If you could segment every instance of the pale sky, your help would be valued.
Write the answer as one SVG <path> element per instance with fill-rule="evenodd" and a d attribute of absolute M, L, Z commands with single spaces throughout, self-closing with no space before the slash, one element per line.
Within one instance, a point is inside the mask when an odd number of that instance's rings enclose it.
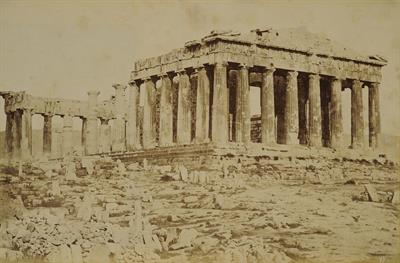
<path fill-rule="evenodd" d="M 0 0 L 0 90 L 25 90 L 33 95 L 87 100 L 87 90 L 100 89 L 100 99 L 107 99 L 113 92 L 112 83 L 127 83 L 135 59 L 159 55 L 183 46 L 186 41 L 201 38 L 214 29 L 231 29 L 244 32 L 257 28 L 266 27 L 280 28 L 305 26 L 311 32 L 324 34 L 329 38 L 342 43 L 355 50 L 369 54 L 378 54 L 383 56 L 390 62 L 383 70 L 383 79 L 381 85 L 381 100 L 382 132 L 394 135 L 400 135 L 400 15 L 400 5 L 397 1 L 259 1 L 211 1 L 95 1 L 10 1 Z M 0 130 L 5 128 L 5 115 L 0 113 Z M 345 108 L 349 109 L 348 95 L 344 100 Z M 347 113 L 345 126 L 348 131 L 350 126 Z M 365 96 L 364 101 L 366 111 L 368 103 Z M 0 107 L 5 104 L 0 98 Z"/>

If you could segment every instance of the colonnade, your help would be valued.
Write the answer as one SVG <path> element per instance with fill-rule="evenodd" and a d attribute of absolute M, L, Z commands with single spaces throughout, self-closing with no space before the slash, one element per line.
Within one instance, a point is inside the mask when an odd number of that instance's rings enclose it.
<path fill-rule="evenodd" d="M 364 147 L 364 129 L 362 87 L 368 87 L 368 107 L 369 147 L 374 148 L 378 146 L 380 130 L 379 83 L 364 82 L 356 79 L 341 79 L 335 76 L 322 76 L 318 74 L 281 69 L 256 67 L 223 62 L 204 65 L 132 81 L 127 87 L 123 85 L 114 85 L 113 117 L 99 117 L 97 112 L 99 91 L 88 91 L 87 115 L 79 116 L 82 120 L 82 143 L 85 154 L 128 151 L 158 147 L 212 142 L 216 144 L 224 144 L 231 142 L 246 144 L 251 143 L 250 88 L 250 74 L 259 74 L 261 116 L 261 143 L 265 145 L 286 144 L 290 145 L 303 144 L 312 147 L 328 146 L 337 149 L 343 147 L 343 134 L 342 91 L 346 88 L 351 88 L 351 148 L 358 149 Z M 6 152 L 12 156 L 32 156 L 32 116 L 34 112 L 28 108 L 7 112 L 6 135 Z M 65 113 L 62 117 L 63 123 L 61 130 L 52 126 L 53 114 L 43 114 L 43 152 L 51 156 L 71 154 L 73 150 L 72 114 Z M 51 141 L 56 137 L 58 145 Z"/>

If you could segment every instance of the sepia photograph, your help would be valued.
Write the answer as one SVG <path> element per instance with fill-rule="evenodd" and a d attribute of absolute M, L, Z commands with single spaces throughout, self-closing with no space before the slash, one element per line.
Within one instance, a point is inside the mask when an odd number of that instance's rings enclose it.
<path fill-rule="evenodd" d="M 0 263 L 315 263 L 398 263 L 400 259 L 400 0 L 248 0 L 0 0 Z"/>

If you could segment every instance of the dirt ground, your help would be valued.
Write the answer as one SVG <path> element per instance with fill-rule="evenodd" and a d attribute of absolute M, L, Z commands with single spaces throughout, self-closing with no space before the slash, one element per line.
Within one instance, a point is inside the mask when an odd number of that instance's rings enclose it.
<path fill-rule="evenodd" d="M 393 195 L 400 188 L 398 168 L 391 166 L 335 161 L 311 164 L 307 161 L 285 162 L 256 162 L 238 166 L 235 161 L 194 168 L 181 165 L 161 166 L 126 164 L 108 160 L 96 160 L 93 174 L 81 173 L 82 167 L 75 169 L 76 177 L 67 179 L 68 164 L 60 166 L 48 165 L 52 169 L 24 167 L 19 177 L 16 166 L 14 170 L 4 169 L 1 175 L 2 205 L 1 209 L 2 221 L 0 233 L 3 240 L 0 247 L 0 254 L 4 259 L 17 261 L 24 259 L 53 262 L 381 262 L 400 262 L 399 202 L 395 202 Z M 371 192 L 368 196 L 366 185 Z"/>

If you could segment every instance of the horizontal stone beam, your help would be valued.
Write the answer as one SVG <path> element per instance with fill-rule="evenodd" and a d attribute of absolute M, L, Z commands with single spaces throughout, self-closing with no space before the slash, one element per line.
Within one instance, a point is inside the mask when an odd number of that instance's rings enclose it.
<path fill-rule="evenodd" d="M 202 52 L 195 51 L 181 52 L 174 51 L 174 55 L 168 54 L 155 58 L 151 58 L 139 61 L 135 63 L 135 68 L 131 75 L 132 81 L 162 74 L 168 72 L 175 72 L 185 68 L 195 68 L 205 64 L 213 64 L 221 61 L 225 61 L 233 63 L 244 63 L 250 66 L 271 67 L 302 72 L 312 73 L 336 77 L 343 79 L 356 79 L 368 82 L 381 82 L 381 67 L 386 63 L 361 60 L 357 61 L 343 58 L 336 58 L 331 56 L 323 55 L 308 54 L 303 52 L 289 52 L 283 49 L 259 47 L 255 47 L 243 46 L 231 44 L 219 43 L 215 49 L 204 47 Z"/>

